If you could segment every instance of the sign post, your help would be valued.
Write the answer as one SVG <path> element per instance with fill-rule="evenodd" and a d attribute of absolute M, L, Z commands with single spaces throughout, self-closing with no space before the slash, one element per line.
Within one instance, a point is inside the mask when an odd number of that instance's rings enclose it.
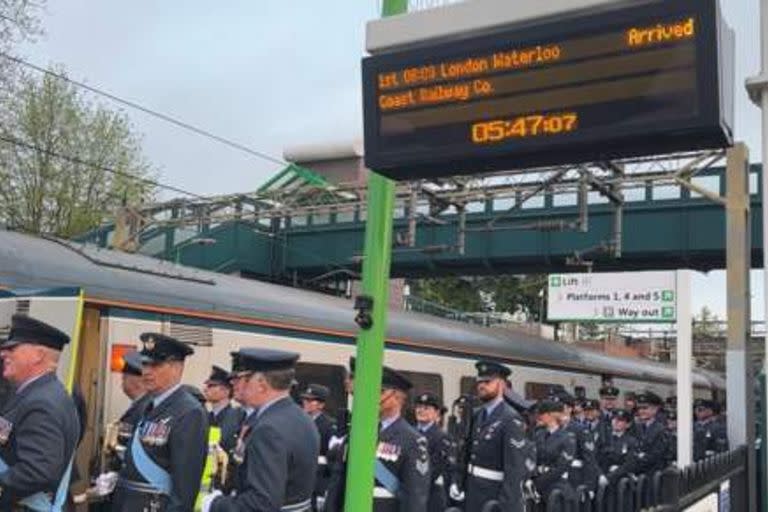
<path fill-rule="evenodd" d="M 549 320 L 565 322 L 578 322 L 589 321 L 603 323 L 675 323 L 677 335 L 676 352 L 676 393 L 678 401 L 677 444 L 678 467 L 684 467 L 692 463 L 692 434 L 693 416 L 692 407 L 685 405 L 693 403 L 692 371 L 693 367 L 692 332 L 691 270 L 679 270 L 675 272 L 596 273 L 582 274 L 557 274 L 549 276 L 548 313 Z"/>
<path fill-rule="evenodd" d="M 677 288 L 677 319 L 676 332 L 677 336 L 676 351 L 678 417 L 677 428 L 677 463 L 679 468 L 683 468 L 691 464 L 692 460 L 693 395 L 692 376 L 693 359 L 692 340 L 691 270 L 678 270 L 676 274 Z"/>
<path fill-rule="evenodd" d="M 355 401 L 353 406 L 345 496 L 345 512 L 357 512 L 372 510 L 373 502 L 374 469 L 379 416 L 378 410 L 387 322 L 388 292 L 391 258 L 391 246 L 393 223 L 393 212 L 395 191 L 394 182 L 372 171 L 368 181 L 367 218 L 362 277 L 362 294 L 372 300 L 369 327 L 361 330 L 357 340 L 357 358 L 354 380 Z M 407 12 L 408 0 L 384 0 L 382 15 L 386 17 Z"/>
<path fill-rule="evenodd" d="M 676 299 L 676 278 L 673 272 L 652 272 L 610 273 L 557 274 L 549 276 L 548 303 L 548 317 L 550 321 L 569 322 L 592 321 L 606 323 L 673 323 L 677 316 Z"/>

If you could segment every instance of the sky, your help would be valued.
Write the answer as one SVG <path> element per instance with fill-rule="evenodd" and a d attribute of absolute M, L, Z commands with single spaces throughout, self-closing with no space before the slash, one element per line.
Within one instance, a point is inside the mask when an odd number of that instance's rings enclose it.
<path fill-rule="evenodd" d="M 290 0 L 232 0 L 216 2 L 197 0 L 135 1 L 50 0 L 42 19 L 46 34 L 17 52 L 38 65 L 61 64 L 73 78 L 279 158 L 284 148 L 299 144 L 346 141 L 361 138 L 362 124 L 360 81 L 360 61 L 364 51 L 365 22 L 376 17 L 380 0 L 329 0 L 321 2 Z M 277 165 L 234 150 L 133 110 L 126 110 L 137 132 L 142 134 L 144 151 L 159 172 L 161 180 L 199 195 L 252 191 L 281 168 Z M 724 16 L 736 33 L 736 139 L 748 143 L 753 161 L 760 161 L 760 111 L 749 101 L 743 86 L 745 79 L 759 72 L 759 0 L 720 0 Z M 723 271 L 694 277 L 694 310 L 706 304 L 721 316 L 725 316 L 725 280 Z M 753 272 L 753 317 L 762 318 L 762 272 Z"/>

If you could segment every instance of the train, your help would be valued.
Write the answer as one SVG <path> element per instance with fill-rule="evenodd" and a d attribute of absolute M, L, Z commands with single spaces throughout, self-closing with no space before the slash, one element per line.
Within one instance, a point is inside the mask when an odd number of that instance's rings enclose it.
<path fill-rule="evenodd" d="M 169 334 L 193 346 L 196 353 L 186 363 L 184 381 L 198 386 L 208 377 L 212 364 L 229 367 L 230 352 L 249 345 L 294 351 L 302 355 L 296 373 L 299 387 L 311 382 L 326 385 L 333 391 L 328 403 L 330 412 L 347 405 L 344 383 L 347 362 L 354 353 L 357 329 L 351 300 L 259 281 L 185 267 L 141 254 L 130 254 L 61 239 L 36 236 L 0 229 L 0 289 L 39 289 L 70 286 L 84 290 L 84 307 L 76 382 L 86 400 L 88 420 L 84 440 L 78 453 L 78 464 L 85 475 L 92 460 L 98 460 L 105 426 L 118 417 L 130 403 L 121 391 L 120 376 L 113 362 L 119 355 L 138 346 L 139 335 L 147 330 Z M 529 400 L 542 398 L 556 384 L 576 394 L 594 398 L 606 378 L 624 392 L 650 390 L 664 397 L 675 394 L 675 367 L 646 360 L 618 358 L 511 329 L 481 327 L 405 311 L 390 311 L 384 363 L 401 371 L 413 381 L 416 391 L 432 391 L 448 405 L 474 388 L 475 362 L 483 357 L 500 361 L 510 366 L 512 389 Z M 719 397 L 726 390 L 723 376 L 698 370 L 693 376 L 695 397 Z"/>

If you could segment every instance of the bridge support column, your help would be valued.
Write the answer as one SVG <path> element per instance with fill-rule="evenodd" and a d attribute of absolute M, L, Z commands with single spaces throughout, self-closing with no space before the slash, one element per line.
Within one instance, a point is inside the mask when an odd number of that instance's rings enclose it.
<path fill-rule="evenodd" d="M 754 377 L 750 354 L 751 326 L 751 313 L 750 278 L 751 256 L 750 200 L 748 183 L 749 173 L 749 158 L 747 146 L 739 142 L 727 152 L 726 189 L 727 304 L 728 317 L 726 357 L 728 437 L 732 448 L 741 445 L 748 445 L 748 490 L 744 489 L 748 506 L 744 510 L 757 510 L 755 486 L 756 481 L 755 424 Z"/>

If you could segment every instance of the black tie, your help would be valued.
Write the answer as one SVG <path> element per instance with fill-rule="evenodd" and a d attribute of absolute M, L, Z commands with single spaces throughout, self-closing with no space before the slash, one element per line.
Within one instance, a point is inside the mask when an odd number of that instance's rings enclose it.
<path fill-rule="evenodd" d="M 209 425 L 212 426 L 216 426 L 215 424 L 216 416 L 214 412 L 210 410 L 209 415 Z"/>
<path fill-rule="evenodd" d="M 481 409 L 480 420 L 481 425 L 485 423 L 488 417 L 488 410 L 485 408 Z"/>

